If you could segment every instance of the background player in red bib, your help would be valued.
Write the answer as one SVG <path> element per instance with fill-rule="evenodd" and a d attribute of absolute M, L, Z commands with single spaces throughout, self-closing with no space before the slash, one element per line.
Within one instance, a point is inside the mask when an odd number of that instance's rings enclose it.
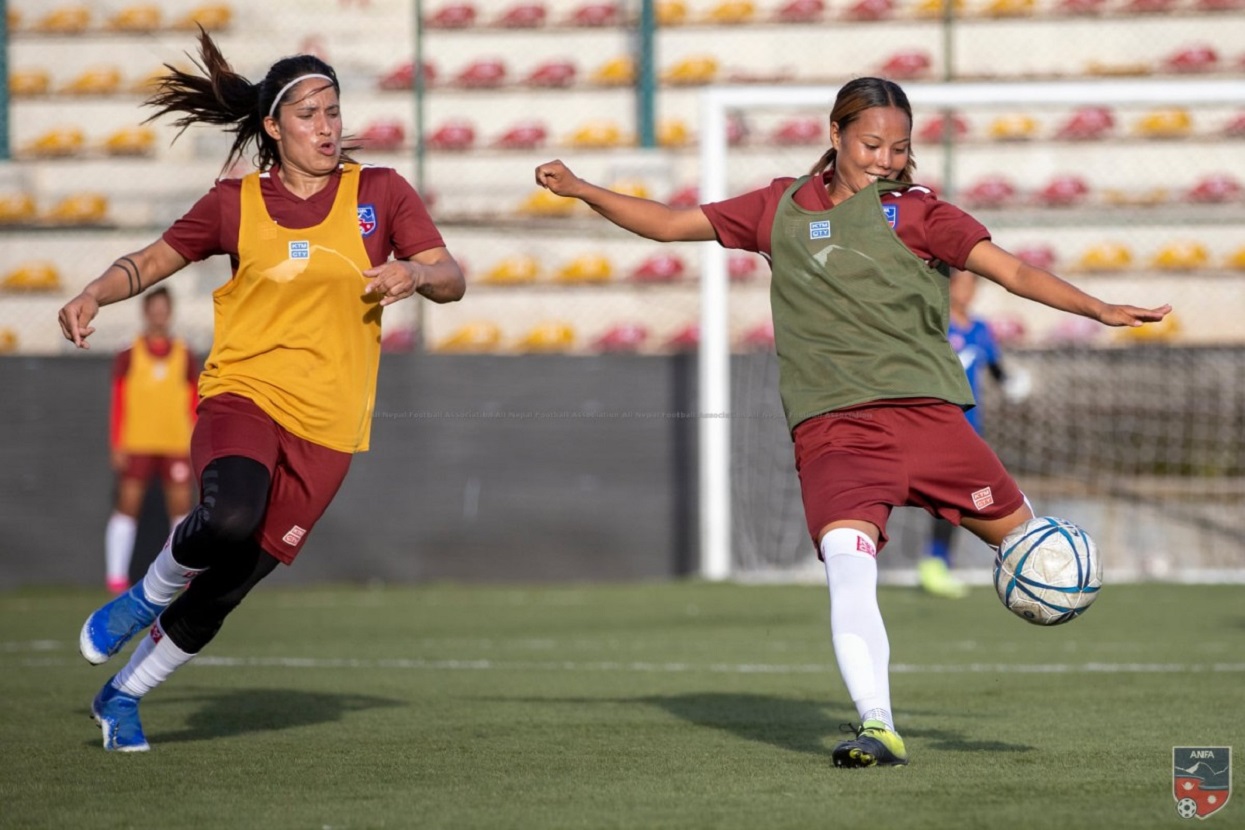
<path fill-rule="evenodd" d="M 152 245 L 120 258 L 59 312 L 63 336 L 84 349 L 100 306 L 132 297 L 195 261 L 225 253 L 233 265 L 233 278 L 214 292 L 214 343 L 199 379 L 200 403 L 190 451 L 201 500 L 174 532 L 141 582 L 91 615 L 81 629 L 80 650 L 90 663 L 104 663 L 137 633 L 151 626 L 126 665 L 104 685 L 91 705 L 109 750 L 140 751 L 148 748 L 138 715 L 139 699 L 203 649 L 244 596 L 280 563 L 291 564 L 343 481 L 353 453 L 368 449 L 384 306 L 417 295 L 436 302 L 458 301 L 465 291 L 463 275 L 414 189 L 391 168 L 359 167 L 343 150 L 339 83 L 332 68 L 314 55 L 281 59 L 255 84 L 234 72 L 206 33 L 200 33 L 200 66 L 207 77 L 172 69 L 150 102 L 160 114 L 181 113 L 177 125 L 221 124 L 235 136 L 227 168 L 254 144 L 259 171 L 240 180 L 222 180 Z"/>
<path fill-rule="evenodd" d="M 876 598 L 877 552 L 886 542 L 886 522 L 894 506 L 915 505 L 967 528 L 992 546 L 1033 514 L 1018 487 L 962 414 L 974 401 L 962 368 L 947 340 L 947 265 L 975 271 L 1018 295 L 1113 326 L 1136 326 L 1165 317 L 1170 306 L 1149 309 L 1106 303 L 995 245 L 983 225 L 912 181 L 911 108 L 901 87 L 885 79 L 859 78 L 843 86 L 830 113 L 830 147 L 806 177 L 775 179 L 768 187 L 718 203 L 680 209 L 607 190 L 579 179 L 559 160 L 537 166 L 536 182 L 558 195 L 580 199 L 612 223 L 657 241 L 710 241 L 767 255 L 772 265 L 771 299 L 782 401 L 792 433 L 808 528 L 826 568 L 830 594 L 832 638 L 840 671 L 862 721 L 854 738 L 838 743 L 831 755 L 836 766 L 906 765 L 908 752 L 893 723 L 889 685 L 889 643 Z"/>
<path fill-rule="evenodd" d="M 149 483 L 158 475 L 171 528 L 176 526 L 191 507 L 190 441 L 197 403 L 198 362 L 183 340 L 171 335 L 172 301 L 169 291 L 163 285 L 143 294 L 143 333 L 115 358 L 113 368 L 110 438 L 112 465 L 118 477 L 116 503 L 105 532 L 106 586 L 114 595 L 130 588 L 129 574 L 139 516 Z"/>

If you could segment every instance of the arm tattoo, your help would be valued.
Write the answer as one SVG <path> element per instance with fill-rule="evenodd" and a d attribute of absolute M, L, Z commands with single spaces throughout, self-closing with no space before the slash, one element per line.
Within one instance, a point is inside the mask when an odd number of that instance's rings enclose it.
<path fill-rule="evenodd" d="M 122 269 L 127 275 L 129 292 L 127 295 L 127 299 L 132 297 L 141 292 L 142 288 L 140 272 L 135 262 L 129 256 L 122 256 L 113 264 Z"/>

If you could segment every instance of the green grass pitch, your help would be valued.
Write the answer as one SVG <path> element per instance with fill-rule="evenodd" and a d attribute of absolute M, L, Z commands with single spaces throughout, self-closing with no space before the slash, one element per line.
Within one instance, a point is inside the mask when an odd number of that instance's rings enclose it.
<path fill-rule="evenodd" d="M 824 587 L 672 584 L 549 587 L 283 588 L 278 576 L 241 606 L 206 652 L 145 700 L 142 710 L 151 753 L 106 754 L 87 712 L 92 695 L 129 652 L 105 667 L 89 667 L 76 652 L 81 619 L 104 597 L 97 591 L 26 591 L 0 595 L 0 826 L 7 828 L 620 828 L 1129 828 L 1181 827 L 1172 795 L 1172 746 L 1245 746 L 1245 613 L 1239 586 L 1109 585 L 1086 616 L 1064 627 L 1039 629 L 1007 614 L 988 587 L 959 602 L 932 599 L 910 589 L 883 588 L 881 600 L 891 636 L 893 704 L 912 759 L 908 768 L 837 770 L 828 758 L 841 724 L 856 718 L 833 662 Z M 1207 825 L 1245 827 L 1245 794 L 1238 794 Z"/>

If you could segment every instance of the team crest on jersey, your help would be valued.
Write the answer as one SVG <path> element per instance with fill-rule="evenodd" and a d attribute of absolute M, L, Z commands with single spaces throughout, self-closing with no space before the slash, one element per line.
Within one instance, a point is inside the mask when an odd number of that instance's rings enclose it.
<path fill-rule="evenodd" d="M 376 231 L 378 224 L 374 205 L 370 204 L 358 205 L 357 212 L 359 225 L 362 236 L 367 237 Z"/>
<path fill-rule="evenodd" d="M 809 238 L 813 240 L 820 239 L 827 239 L 831 237 L 831 228 L 829 220 L 809 222 Z"/>
<path fill-rule="evenodd" d="M 310 255 L 310 245 L 309 241 L 292 241 L 288 242 L 289 259 L 293 260 L 304 259 L 309 259 Z"/>
<path fill-rule="evenodd" d="M 899 206 L 895 204 L 886 204 L 882 206 L 884 217 L 892 230 L 897 227 L 899 215 Z"/>

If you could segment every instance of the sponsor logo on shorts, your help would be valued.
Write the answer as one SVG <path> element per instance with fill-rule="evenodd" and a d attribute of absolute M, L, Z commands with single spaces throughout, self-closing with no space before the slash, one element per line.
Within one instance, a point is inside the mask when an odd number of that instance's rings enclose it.
<path fill-rule="evenodd" d="M 309 259 L 310 255 L 310 245 L 309 241 L 292 241 L 288 242 L 289 259 L 295 260 L 304 259 Z"/>
<path fill-rule="evenodd" d="M 876 557 L 877 554 L 875 545 L 867 538 L 863 536 L 857 536 L 857 550 L 870 556 Z"/>
<path fill-rule="evenodd" d="M 376 231 L 378 224 L 374 205 L 370 204 L 366 204 L 357 206 L 357 213 L 359 225 L 362 236 L 366 237 L 372 234 Z"/>
<path fill-rule="evenodd" d="M 282 538 L 282 541 L 291 546 L 297 546 L 306 534 L 307 530 L 295 524 Z"/>
<path fill-rule="evenodd" d="M 883 214 L 889 226 L 893 229 L 897 227 L 899 215 L 899 206 L 894 204 L 887 204 L 882 206 Z"/>
<path fill-rule="evenodd" d="M 809 222 L 809 238 L 814 240 L 819 239 L 827 239 L 831 237 L 831 228 L 829 220 Z"/>
<path fill-rule="evenodd" d="M 971 493 L 971 497 L 976 509 L 981 510 L 993 504 L 994 500 L 991 488 L 987 487 Z"/>

